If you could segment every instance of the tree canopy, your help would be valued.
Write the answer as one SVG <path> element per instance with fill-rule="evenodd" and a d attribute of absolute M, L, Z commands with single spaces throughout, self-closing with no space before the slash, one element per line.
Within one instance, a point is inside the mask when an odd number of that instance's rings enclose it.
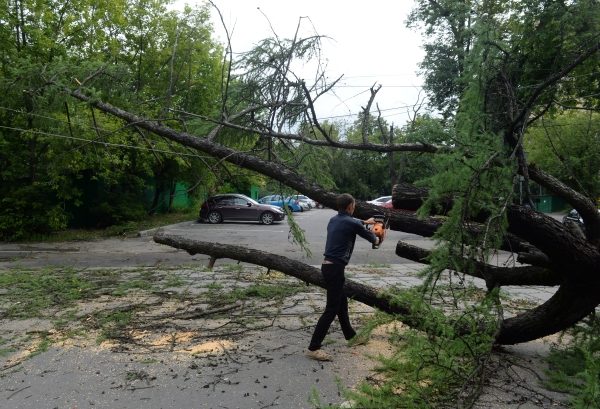
<path fill-rule="evenodd" d="M 134 126 L 123 127 L 120 122 L 91 107 L 75 104 L 61 92 L 48 86 L 48 81 L 59 78 L 69 84 L 89 87 L 97 98 L 109 98 L 124 107 L 154 118 L 169 118 L 172 110 L 194 111 L 198 114 L 212 114 L 218 111 L 221 93 L 222 49 L 212 38 L 208 9 L 204 7 L 176 12 L 167 10 L 165 2 L 124 0 L 113 2 L 34 2 L 14 0 L 0 7 L 2 61 L 0 84 L 4 97 L 1 108 L 0 151 L 0 239 L 14 239 L 53 231 L 68 226 L 100 227 L 142 217 L 157 210 L 159 194 L 173 194 L 176 182 L 185 182 L 193 194 L 201 192 L 200 186 L 207 190 L 220 178 L 223 171 L 214 160 L 182 148 Z M 145 198 L 153 189 L 154 198 Z"/>

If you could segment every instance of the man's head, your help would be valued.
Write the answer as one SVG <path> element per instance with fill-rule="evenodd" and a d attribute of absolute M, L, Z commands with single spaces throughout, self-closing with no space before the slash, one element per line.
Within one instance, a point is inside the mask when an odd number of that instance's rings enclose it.
<path fill-rule="evenodd" d="M 339 195 L 336 200 L 337 210 L 340 211 L 344 211 L 351 215 L 353 214 L 355 206 L 355 200 L 353 196 L 347 193 L 346 193 Z"/>

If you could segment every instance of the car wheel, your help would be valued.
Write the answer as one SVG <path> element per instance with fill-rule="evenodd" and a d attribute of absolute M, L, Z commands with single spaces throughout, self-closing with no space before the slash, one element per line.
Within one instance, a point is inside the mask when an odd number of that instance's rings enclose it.
<path fill-rule="evenodd" d="M 274 216 L 273 213 L 269 212 L 265 212 L 261 214 L 260 218 L 260 222 L 266 225 L 268 225 L 272 224 L 274 220 Z"/>
<path fill-rule="evenodd" d="M 208 221 L 212 224 L 217 224 L 222 222 L 222 217 L 220 213 L 216 211 L 211 211 L 208 215 L 207 217 Z"/>

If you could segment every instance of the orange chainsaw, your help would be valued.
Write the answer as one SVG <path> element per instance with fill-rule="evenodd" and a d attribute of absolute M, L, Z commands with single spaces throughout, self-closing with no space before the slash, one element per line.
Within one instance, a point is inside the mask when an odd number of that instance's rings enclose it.
<path fill-rule="evenodd" d="M 384 215 L 380 214 L 372 216 L 375 222 L 373 225 L 368 225 L 367 228 L 379 238 L 379 244 L 372 244 L 372 249 L 378 249 L 382 242 L 384 241 L 386 229 L 387 229 L 389 224 L 389 220 L 386 220 Z"/>

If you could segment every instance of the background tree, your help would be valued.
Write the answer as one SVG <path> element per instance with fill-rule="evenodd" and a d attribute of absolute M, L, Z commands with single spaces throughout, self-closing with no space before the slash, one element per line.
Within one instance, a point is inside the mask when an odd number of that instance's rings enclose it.
<path fill-rule="evenodd" d="M 171 204 L 176 181 L 190 186 L 190 194 L 201 194 L 222 178 L 229 178 L 229 172 L 218 161 L 198 154 L 132 125 L 123 129 L 120 122 L 88 106 L 79 106 L 47 87 L 44 80 L 63 76 L 71 84 L 93 85 L 96 97 L 109 98 L 125 108 L 135 109 L 149 117 L 166 119 L 179 110 L 208 114 L 217 110 L 221 92 L 222 53 L 220 46 L 213 41 L 207 8 L 186 9 L 181 13 L 166 11 L 166 2 L 122 1 L 107 3 L 92 3 L 87 1 L 38 3 L 25 1 L 12 1 L 0 6 L 2 61 L 0 83 L 4 96 L 1 108 L 0 151 L 0 239 L 15 239 L 40 233 L 46 233 L 72 225 L 100 227 L 139 218 L 158 209 L 159 196 L 169 196 Z M 146 192 L 154 187 L 154 199 L 148 202 Z M 93 81 L 101 71 L 104 81 Z"/>
<path fill-rule="evenodd" d="M 584 112 L 578 110 L 562 110 L 556 115 L 545 115 L 535 124 L 528 129 L 525 141 L 525 145 L 529 161 L 553 175 L 573 189 L 579 191 L 595 202 L 600 196 L 600 115 L 596 112 L 590 111 Z"/>

